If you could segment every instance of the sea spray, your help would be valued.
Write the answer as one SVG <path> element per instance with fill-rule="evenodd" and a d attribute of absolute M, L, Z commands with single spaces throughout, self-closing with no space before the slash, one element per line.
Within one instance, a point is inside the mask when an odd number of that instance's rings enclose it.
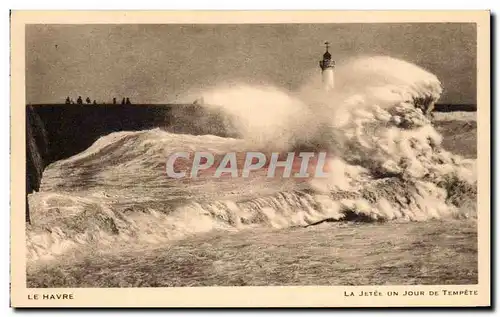
<path fill-rule="evenodd" d="M 444 150 L 441 145 L 442 138 L 432 125 L 426 114 L 439 97 L 442 89 L 437 77 L 414 65 L 388 57 L 372 57 L 353 60 L 338 68 L 336 89 L 325 93 L 312 81 L 297 92 L 288 92 L 272 87 L 237 86 L 217 88 L 203 93 L 204 105 L 198 106 L 215 117 L 216 128 L 201 126 L 197 132 L 203 135 L 176 134 L 158 129 L 136 132 L 117 132 L 101 138 L 85 151 L 69 159 L 53 163 L 44 173 L 40 192 L 30 196 L 34 221 L 28 232 L 28 259 L 33 260 L 52 256 L 82 245 L 112 246 L 125 240 L 127 244 L 158 243 L 213 230 L 241 230 L 257 226 L 276 228 L 308 226 L 325 220 L 342 221 L 420 221 L 450 217 L 475 217 L 476 183 L 475 160 L 468 160 Z M 165 171 L 165 160 L 169 153 L 181 151 L 207 151 L 214 153 L 257 151 L 306 151 L 328 151 L 331 174 L 328 179 L 311 179 L 306 182 L 285 181 L 281 178 L 269 179 L 258 174 L 245 180 L 204 178 L 184 182 L 167 178 Z M 234 138 L 209 135 L 215 130 L 229 132 Z"/>

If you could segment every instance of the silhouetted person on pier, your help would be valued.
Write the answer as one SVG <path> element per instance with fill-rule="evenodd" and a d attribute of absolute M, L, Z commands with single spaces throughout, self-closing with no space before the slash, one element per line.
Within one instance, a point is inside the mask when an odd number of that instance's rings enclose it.
<path fill-rule="evenodd" d="M 65 101 L 65 104 L 70 104 L 71 103 L 70 98 L 69 96 L 68 96 Z"/>
<path fill-rule="evenodd" d="M 127 96 L 126 100 L 126 104 L 131 104 L 130 100 Z"/>
<path fill-rule="evenodd" d="M 83 101 L 80 95 L 77 100 L 77 104 L 83 104 Z"/>
<path fill-rule="evenodd" d="M 86 99 L 86 103 L 89 104 L 91 103 L 91 100 L 88 96 Z"/>
<path fill-rule="evenodd" d="M 113 104 L 114 104 L 118 103 L 116 102 L 116 98 L 113 98 Z"/>
<path fill-rule="evenodd" d="M 193 102 L 194 105 L 203 104 L 204 104 L 204 100 L 202 96 L 201 98 L 197 99 Z"/>
<path fill-rule="evenodd" d="M 97 104 L 95 99 L 93 102 L 94 106 L 95 105 Z"/>
<path fill-rule="evenodd" d="M 125 98 L 123 98 L 121 103 L 122 105 L 125 104 L 126 101 Z"/>

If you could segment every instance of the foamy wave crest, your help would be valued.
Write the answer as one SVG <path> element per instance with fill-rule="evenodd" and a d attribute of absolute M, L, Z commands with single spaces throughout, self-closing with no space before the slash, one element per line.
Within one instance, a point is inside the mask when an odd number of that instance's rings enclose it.
<path fill-rule="evenodd" d="M 390 221 L 418 221 L 451 217 L 475 217 L 476 199 L 476 162 L 448 152 L 441 147 L 442 137 L 434 128 L 426 115 L 442 92 L 441 84 L 435 76 L 412 64 L 388 57 L 370 57 L 350 61 L 336 70 L 336 88 L 329 92 L 323 91 L 319 82 L 312 80 L 297 92 L 288 92 L 270 87 L 257 87 L 245 85 L 226 86 L 203 92 L 204 108 L 210 113 L 217 113 L 219 119 L 211 122 L 219 126 L 209 130 L 231 132 L 236 138 L 207 135 L 200 136 L 175 134 L 159 130 L 115 133 L 101 138 L 87 150 L 69 159 L 51 164 L 43 174 L 41 192 L 31 195 L 33 226 L 28 231 L 28 256 L 31 260 L 52 256 L 79 245 L 113 245 L 120 242 L 150 243 L 166 241 L 213 230 L 238 230 L 257 226 L 279 228 L 310 225 L 327 220 Z M 164 171 L 166 154 L 178 151 L 208 151 L 216 154 L 234 151 L 291 151 L 300 149 L 329 151 L 330 178 L 315 179 L 299 184 L 281 179 L 266 181 L 258 176 L 250 179 L 203 179 L 196 181 L 168 180 Z"/>

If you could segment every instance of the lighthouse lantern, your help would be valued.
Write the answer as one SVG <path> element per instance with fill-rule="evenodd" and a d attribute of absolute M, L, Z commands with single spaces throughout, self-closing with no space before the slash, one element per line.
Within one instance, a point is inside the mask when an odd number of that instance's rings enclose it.
<path fill-rule="evenodd" d="M 325 42 L 326 50 L 327 51 L 323 54 L 323 58 L 319 63 L 320 67 L 322 71 L 322 80 L 325 90 L 330 90 L 334 88 L 334 73 L 335 63 L 336 62 L 331 59 L 331 55 L 329 51 L 329 42 Z"/>

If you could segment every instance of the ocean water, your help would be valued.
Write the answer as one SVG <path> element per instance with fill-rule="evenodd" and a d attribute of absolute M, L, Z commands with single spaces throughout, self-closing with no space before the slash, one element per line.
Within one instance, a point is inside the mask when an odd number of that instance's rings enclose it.
<path fill-rule="evenodd" d="M 159 129 L 117 132 L 102 137 L 86 150 L 70 158 L 55 162 L 45 169 L 40 190 L 29 197 L 33 225 L 27 228 L 27 256 L 29 261 L 54 258 L 77 248 L 110 248 L 121 243 L 133 245 L 166 243 L 213 230 L 237 231 L 265 227 L 276 229 L 314 224 L 325 220 L 370 222 L 385 221 L 423 221 L 434 219 L 476 218 L 476 159 L 465 159 L 442 148 L 442 138 L 421 109 L 439 100 L 442 89 L 438 77 L 412 64 L 386 56 L 356 58 L 336 69 L 336 88 L 330 92 L 323 91 L 319 76 L 311 78 L 299 91 L 288 91 L 268 86 L 252 86 L 240 83 L 217 86 L 201 92 L 206 110 L 216 114 L 216 120 L 200 121 L 197 128 L 203 135 L 177 134 Z M 299 180 L 280 177 L 268 178 L 264 171 L 257 171 L 248 178 L 214 178 L 208 173 L 197 179 L 174 179 L 168 177 L 165 170 L 166 159 L 171 153 L 203 151 L 222 156 L 229 152 L 245 153 L 249 151 L 274 152 L 295 152 L 303 150 L 328 153 L 327 168 L 330 172 L 328 178 L 310 178 Z M 211 134 L 216 129 L 234 137 L 219 137 Z"/>

